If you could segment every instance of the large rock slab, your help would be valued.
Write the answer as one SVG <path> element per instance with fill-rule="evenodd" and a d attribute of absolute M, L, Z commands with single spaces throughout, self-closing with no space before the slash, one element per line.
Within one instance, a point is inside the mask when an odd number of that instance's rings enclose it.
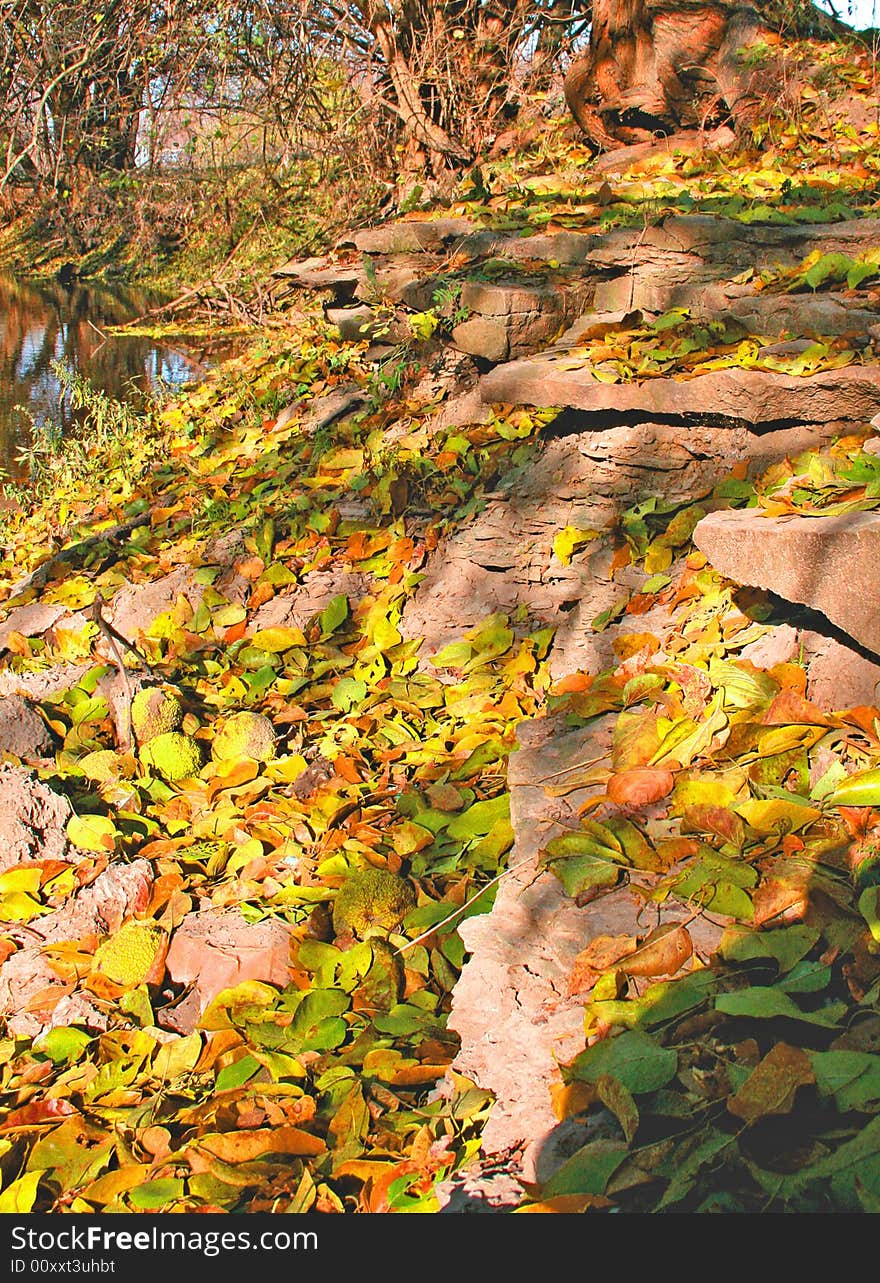
<path fill-rule="evenodd" d="M 817 425 L 865 424 L 880 407 L 880 364 L 853 365 L 804 377 L 736 368 L 719 370 L 688 378 L 660 378 L 610 384 L 597 381 L 587 361 L 577 365 L 578 355 L 554 350 L 495 367 L 481 382 L 482 399 L 490 403 L 568 407 L 590 412 L 630 414 L 739 423 L 758 429 L 794 422 Z"/>
<path fill-rule="evenodd" d="M 662 222 L 645 230 L 634 247 L 630 229 L 619 228 L 594 237 L 586 262 L 611 274 L 612 278 L 598 284 L 594 305 L 601 309 L 637 307 L 657 312 L 672 307 L 691 307 L 705 314 L 725 305 L 721 286 L 747 269 L 762 270 L 794 267 L 813 251 L 857 255 L 874 246 L 880 234 L 880 219 L 854 219 L 838 223 L 800 226 L 744 225 L 734 220 L 705 215 L 682 215 L 665 218 Z M 776 296 L 781 310 L 785 310 L 785 301 Z"/>
<path fill-rule="evenodd" d="M 60 908 L 35 920 L 28 928 L 26 942 L 0 966 L 0 1014 L 9 1033 L 18 1037 L 33 1037 L 48 1027 L 70 1023 L 83 1024 L 96 1031 L 108 1026 L 108 1013 L 104 1004 L 97 1006 L 84 991 L 74 992 L 74 979 L 64 980 L 50 965 L 42 950 L 44 945 L 72 941 L 92 940 L 115 933 L 126 919 L 144 910 L 149 900 L 152 883 L 152 869 L 146 860 L 136 859 L 130 864 L 113 863 Z"/>
<path fill-rule="evenodd" d="M 598 537 L 577 551 L 566 566 L 553 553 L 554 536 L 566 526 L 601 532 L 612 530 L 621 512 L 652 493 L 682 502 L 703 498 L 737 461 L 750 461 L 758 471 L 816 445 L 823 432 L 801 428 L 772 431 L 757 437 L 745 426 L 717 428 L 702 424 L 621 424 L 597 432 L 574 413 L 557 419 L 526 462 L 486 495 L 484 509 L 445 537 L 425 568 L 423 579 L 403 609 L 402 630 L 408 638 L 424 638 L 419 659 L 429 665 L 431 655 L 491 614 L 525 611 L 534 625 L 555 627 L 550 669 L 555 680 L 575 670 L 599 672 L 613 660 L 614 626 L 595 632 L 592 619 L 628 595 L 627 586 L 611 570 L 612 538 Z M 638 631 L 654 631 L 660 641 L 673 624 L 661 607 L 638 619 Z M 619 623 L 624 631 L 634 631 L 633 618 L 625 615 Z"/>
<path fill-rule="evenodd" d="M 24 697 L 19 695 L 5 695 L 0 700 L 0 755 L 9 754 L 27 762 L 40 762 L 50 757 L 54 750 L 54 739 L 45 721 Z"/>
<path fill-rule="evenodd" d="M 713 512 L 697 524 L 693 540 L 718 572 L 737 582 L 771 591 L 782 598 L 817 610 L 863 646 L 880 655 L 880 582 L 876 570 L 880 557 L 880 513 L 858 512 L 832 517 L 791 516 L 768 518 L 752 510 Z"/>
<path fill-rule="evenodd" d="M 640 919 L 645 902 L 625 884 L 581 907 L 566 895 L 557 877 L 539 866 L 540 853 L 554 836 L 579 827 L 579 809 L 596 788 L 575 788 L 564 797 L 549 797 L 544 784 L 557 784 L 610 751 L 614 717 L 605 717 L 587 728 L 568 731 L 553 718 L 526 724 L 519 730 L 520 749 L 510 757 L 508 777 L 515 844 L 491 912 L 464 920 L 459 929 L 470 956 L 455 987 L 450 1023 L 462 1041 L 453 1067 L 496 1095 L 493 1109 L 482 1136 L 482 1154 L 518 1154 L 523 1180 L 547 1179 L 547 1165 L 555 1166 L 587 1138 L 582 1126 L 580 1142 L 569 1124 L 560 1127 L 551 1107 L 550 1087 L 561 1080 L 558 1066 L 584 1048 L 583 995 L 572 992 L 571 975 L 578 954 L 598 935 L 645 935 Z M 696 949 L 707 957 L 720 940 L 721 927 L 698 918 L 688 926 Z M 692 910 L 670 898 L 657 908 L 658 925 L 692 918 Z"/>
<path fill-rule="evenodd" d="M 461 292 L 461 304 L 472 315 L 453 330 L 452 340 L 459 349 L 473 356 L 496 362 L 535 351 L 555 337 L 567 325 L 585 310 L 592 296 L 593 286 L 589 279 L 554 272 L 543 276 L 520 279 L 514 278 L 489 282 L 473 279 L 465 282 Z"/>
<path fill-rule="evenodd" d="M 387 255 L 411 252 L 441 250 L 448 244 L 474 233 L 478 226 L 465 218 L 445 217 L 425 220 L 403 220 L 346 234 L 338 243 L 339 248 L 352 246 L 361 253 L 373 255 Z"/>

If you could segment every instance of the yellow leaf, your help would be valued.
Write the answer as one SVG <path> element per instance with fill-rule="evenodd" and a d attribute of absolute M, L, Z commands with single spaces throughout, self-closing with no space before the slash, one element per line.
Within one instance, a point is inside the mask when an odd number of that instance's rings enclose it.
<path fill-rule="evenodd" d="M 277 626 L 261 630 L 255 633 L 253 639 L 254 645 L 265 651 L 272 653 L 280 653 L 296 646 L 303 646 L 307 643 L 301 629 Z"/>
<path fill-rule="evenodd" d="M 41 1178 L 47 1169 L 42 1169 L 30 1172 L 11 1183 L 0 1195 L 0 1213 L 30 1213 L 36 1200 L 37 1191 Z"/>
<path fill-rule="evenodd" d="M 266 765 L 265 774 L 272 780 L 277 782 L 292 783 L 301 776 L 308 766 L 306 759 L 301 754 L 293 754 L 286 757 L 275 760 Z"/>
<path fill-rule="evenodd" d="M 31 896 L 23 892 L 14 891 L 8 893 L 0 898 L 0 921 L 12 922 L 16 921 L 25 922 L 38 915 L 49 911 L 49 906 L 45 906 Z"/>
<path fill-rule="evenodd" d="M 215 628 L 225 629 L 246 619 L 246 612 L 243 606 L 235 604 L 225 604 L 212 612 L 212 623 Z"/>
<path fill-rule="evenodd" d="M 39 891 L 41 879 L 41 869 L 37 867 L 14 867 L 0 874 L 0 894 L 4 895 L 10 892 L 23 892 L 32 894 Z"/>
<path fill-rule="evenodd" d="M 696 726 L 686 718 L 672 724 L 663 735 L 659 748 L 648 764 L 652 766 L 676 762 L 682 767 L 689 766 L 691 762 L 706 752 L 713 743 L 728 727 L 728 718 L 722 707 L 724 692 L 719 690 L 706 710 L 701 723 Z"/>
<path fill-rule="evenodd" d="M 587 543 L 599 537 L 599 532 L 591 529 L 582 529 L 572 526 L 567 526 L 555 535 L 553 542 L 553 553 L 563 565 L 568 565 L 575 550 Z"/>
<path fill-rule="evenodd" d="M 751 828 L 764 835 L 794 832 L 805 827 L 821 817 L 821 811 L 795 802 L 789 802 L 783 799 L 770 799 L 745 801 L 733 808 Z"/>
<path fill-rule="evenodd" d="M 672 562 L 672 552 L 670 548 L 656 539 L 648 548 L 645 556 L 644 567 L 647 574 L 652 575 L 668 569 Z"/>
<path fill-rule="evenodd" d="M 66 833 L 72 844 L 82 849 L 101 853 L 114 851 L 118 832 L 112 820 L 105 816 L 95 815 L 79 816 L 73 815 L 66 825 Z"/>
<path fill-rule="evenodd" d="M 104 1205 L 110 1203 L 120 1195 L 145 1182 L 149 1177 L 150 1165 L 143 1163 L 132 1163 L 113 1171 L 106 1173 L 80 1191 L 81 1196 L 89 1202 Z"/>

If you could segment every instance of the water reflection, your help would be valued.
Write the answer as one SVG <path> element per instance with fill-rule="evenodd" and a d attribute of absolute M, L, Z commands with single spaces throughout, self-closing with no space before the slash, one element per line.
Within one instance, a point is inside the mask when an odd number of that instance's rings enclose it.
<path fill-rule="evenodd" d="M 92 284 L 24 281 L 0 275 L 0 467 L 14 477 L 23 475 L 16 457 L 29 438 L 30 425 L 27 412 L 39 423 L 51 422 L 67 430 L 76 416 L 51 367 L 54 360 L 88 377 L 94 385 L 114 397 L 141 406 L 146 395 L 164 386 L 177 387 L 194 378 L 229 352 L 200 340 L 173 344 L 135 336 L 107 336 L 103 327 L 123 323 L 143 314 L 156 301 L 143 291 Z"/>

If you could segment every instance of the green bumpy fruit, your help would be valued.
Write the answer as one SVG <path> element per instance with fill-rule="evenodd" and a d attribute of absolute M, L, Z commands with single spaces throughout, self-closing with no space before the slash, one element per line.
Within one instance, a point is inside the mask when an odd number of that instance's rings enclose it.
<path fill-rule="evenodd" d="M 176 732 L 165 732 L 151 739 L 142 749 L 140 755 L 144 764 L 167 781 L 172 782 L 196 775 L 202 767 L 202 755 L 201 746 L 192 737 Z"/>
<path fill-rule="evenodd" d="M 179 730 L 183 720 L 183 710 L 179 699 L 173 691 L 156 688 L 144 688 L 136 693 L 131 703 L 131 724 L 138 743 L 143 745 L 162 734 Z"/>
<path fill-rule="evenodd" d="M 135 988 L 145 982 L 157 959 L 165 938 L 162 930 L 153 924 L 131 920 L 124 923 L 115 934 L 103 942 L 96 950 L 93 967 L 116 984 L 129 988 Z"/>
<path fill-rule="evenodd" d="M 362 937 L 379 932 L 388 932 L 398 926 L 407 911 L 415 905 L 415 892 L 408 882 L 386 870 L 369 868 L 352 872 L 338 893 L 333 905 L 333 925 L 337 935 L 349 932 Z"/>
<path fill-rule="evenodd" d="M 276 736 L 274 727 L 268 716 L 250 711 L 241 711 L 231 715 L 215 737 L 212 746 L 212 755 L 215 760 L 220 761 L 248 758 L 266 762 L 275 756 Z"/>
<path fill-rule="evenodd" d="M 102 783 L 115 781 L 126 774 L 125 766 L 119 754 L 114 750 L 95 750 L 85 755 L 77 762 L 77 766 L 88 779 L 94 782 Z"/>

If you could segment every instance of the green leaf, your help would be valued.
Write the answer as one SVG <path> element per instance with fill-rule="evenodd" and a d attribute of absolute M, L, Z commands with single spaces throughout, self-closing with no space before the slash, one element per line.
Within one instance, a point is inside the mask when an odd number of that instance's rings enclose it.
<path fill-rule="evenodd" d="M 447 827 L 447 834 L 456 840 L 467 841 L 488 835 L 498 820 L 509 821 L 510 807 L 510 793 L 503 793 L 493 798 L 477 802 L 456 816 Z"/>
<path fill-rule="evenodd" d="M 836 1002 L 815 1011 L 802 1011 L 788 995 L 778 988 L 755 986 L 742 991 L 718 995 L 715 1001 L 716 1010 L 729 1016 L 768 1019 L 783 1017 L 828 1028 L 835 1028 L 847 1011 L 845 1002 Z"/>
<path fill-rule="evenodd" d="M 880 805 L 880 768 L 874 768 L 861 773 L 850 775 L 825 796 L 824 801 L 833 806 L 873 806 Z"/>
<path fill-rule="evenodd" d="M 785 973 L 806 955 L 819 939 L 821 934 L 819 928 L 800 924 L 764 931 L 747 930 L 740 927 L 732 927 L 725 931 L 719 950 L 722 957 L 729 962 L 747 962 L 759 958 L 774 958 L 778 964 L 780 972 Z"/>
<path fill-rule="evenodd" d="M 348 712 L 362 702 L 367 692 L 367 686 L 363 680 L 349 677 L 343 677 L 336 682 L 331 697 L 331 701 L 335 708 L 342 712 Z"/>
<path fill-rule="evenodd" d="M 880 941 L 880 886 L 874 885 L 865 888 L 858 899 L 858 908 L 869 928 L 872 938 L 876 941 Z"/>
<path fill-rule="evenodd" d="M 638 1030 L 630 1030 L 595 1043 L 577 1056 L 563 1071 L 567 1081 L 574 1079 L 587 1082 L 596 1082 L 605 1075 L 613 1077 L 633 1095 L 653 1091 L 665 1086 L 676 1073 L 678 1062 L 677 1054 L 673 1049 L 661 1047 L 653 1038 Z"/>
<path fill-rule="evenodd" d="M 803 274 L 804 283 L 814 289 L 830 280 L 843 281 L 855 265 L 850 257 L 842 253 L 826 253 Z"/>
<path fill-rule="evenodd" d="M 342 593 L 333 598 L 320 613 L 319 620 L 323 637 L 329 637 L 349 616 L 349 604 L 347 596 Z"/>
<path fill-rule="evenodd" d="M 160 1178 L 140 1184 L 128 1193 L 128 1199 L 134 1207 L 143 1210 L 157 1210 L 183 1197 L 185 1192 L 185 1185 L 183 1180 L 178 1178 Z"/>
<path fill-rule="evenodd" d="M 641 1029 L 661 1025 L 703 1005 L 716 988 L 717 980 L 711 970 L 706 969 L 685 975 L 672 981 L 662 981 L 650 986 L 640 998 L 623 1000 L 596 1000 L 591 1005 L 591 1011 L 598 1020 L 611 1024 Z"/>
<path fill-rule="evenodd" d="M 350 1007 L 349 995 L 338 990 L 317 990 L 308 991 L 297 1007 L 288 1032 L 288 1040 L 281 1045 L 284 1050 L 307 1051 L 325 1051 L 337 1046 L 344 1040 L 347 1027 L 339 1017 Z"/>
<path fill-rule="evenodd" d="M 866 1052 L 841 1049 L 825 1051 L 810 1051 L 810 1055 L 818 1091 L 822 1096 L 833 1096 L 838 1110 L 842 1113 L 855 1109 L 865 1109 L 875 1105 L 880 1099 L 880 1064 L 876 1055 Z"/>
<path fill-rule="evenodd" d="M 222 1092 L 241 1086 L 252 1078 L 263 1068 L 261 1062 L 251 1055 L 246 1055 L 239 1060 L 222 1068 L 216 1076 L 215 1086 L 216 1092 Z"/>
<path fill-rule="evenodd" d="M 688 1195 L 697 1184 L 703 1169 L 710 1165 L 715 1166 L 718 1156 L 727 1148 L 735 1145 L 735 1138 L 713 1129 L 682 1159 L 680 1153 L 676 1151 L 673 1176 L 655 1210 L 661 1211 L 678 1203 Z"/>
<path fill-rule="evenodd" d="M 58 1026 L 50 1029 L 34 1042 L 34 1050 L 49 1057 L 56 1064 L 74 1059 L 79 1056 L 92 1041 L 92 1037 L 81 1029 L 71 1026 Z"/>
<path fill-rule="evenodd" d="M 629 1156 L 628 1146 L 606 1139 L 598 1139 L 587 1144 L 570 1158 L 563 1165 L 542 1188 L 541 1195 L 543 1200 L 567 1194 L 584 1194 L 603 1195 L 613 1175 Z"/>

